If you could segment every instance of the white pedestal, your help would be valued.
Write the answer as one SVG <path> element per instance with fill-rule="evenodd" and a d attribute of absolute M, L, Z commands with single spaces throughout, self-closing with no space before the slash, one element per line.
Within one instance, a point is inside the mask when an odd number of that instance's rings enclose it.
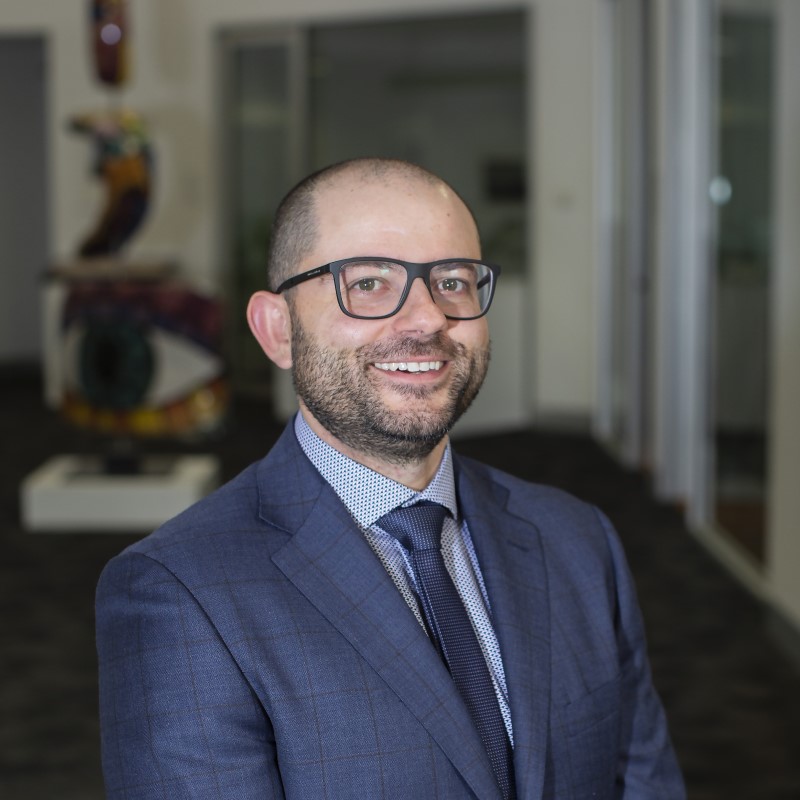
<path fill-rule="evenodd" d="M 219 466 L 216 458 L 208 455 L 176 456 L 157 456 L 144 458 L 142 472 L 134 475 L 111 475 L 104 473 L 100 458 L 61 455 L 52 458 L 28 476 L 21 484 L 21 511 L 23 526 L 32 532 L 120 532 L 149 531 L 179 513 L 214 489 L 219 482 Z"/>

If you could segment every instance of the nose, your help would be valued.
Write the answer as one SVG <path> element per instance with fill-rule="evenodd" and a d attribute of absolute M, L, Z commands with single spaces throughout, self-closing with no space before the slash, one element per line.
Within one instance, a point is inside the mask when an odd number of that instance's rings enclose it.
<path fill-rule="evenodd" d="M 447 326 L 447 319 L 444 313 L 435 303 L 423 279 L 417 278 L 412 281 L 408 296 L 399 312 L 391 318 L 394 322 L 395 329 L 399 331 L 424 333 L 429 334 L 441 330 Z"/>

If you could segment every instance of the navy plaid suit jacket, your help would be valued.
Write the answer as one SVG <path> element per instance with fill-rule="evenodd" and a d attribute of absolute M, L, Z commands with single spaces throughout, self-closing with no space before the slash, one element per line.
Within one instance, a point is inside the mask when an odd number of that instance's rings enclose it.
<path fill-rule="evenodd" d="M 488 759 L 466 710 L 435 650 L 340 501 L 302 453 L 290 425 L 265 459 L 110 562 L 99 581 L 97 611 L 103 766 L 108 798 L 304 798 L 414 798 L 500 798 Z M 558 491 L 532 485 L 472 461 L 455 458 L 457 489 L 481 565 L 504 662 L 513 721 L 518 798 L 683 799 L 683 785 L 669 740 L 663 710 L 651 684 L 640 616 L 632 584 L 615 534 L 597 510 Z"/>

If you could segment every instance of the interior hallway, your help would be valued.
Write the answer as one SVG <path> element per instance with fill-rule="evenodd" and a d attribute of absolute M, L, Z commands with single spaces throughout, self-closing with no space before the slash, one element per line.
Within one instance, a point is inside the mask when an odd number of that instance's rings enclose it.
<path fill-rule="evenodd" d="M 599 505 L 618 526 L 635 576 L 648 629 L 652 664 L 692 800 L 797 800 L 800 796 L 800 667 L 786 657 L 768 634 L 768 612 L 724 572 L 687 533 L 678 510 L 654 502 L 642 476 L 624 471 L 590 438 L 531 430 L 459 441 L 458 449 L 523 477 L 557 485 Z M 33 373 L 0 371 L 2 456 L 0 460 L 0 620 L 3 629 L 0 667 L 0 796 L 5 800 L 95 800 L 103 797 L 99 763 L 93 616 L 93 591 L 102 564 L 136 537 L 128 535 L 26 534 L 19 526 L 18 482 L 52 453 L 96 451 L 102 443 L 65 426 L 52 414 L 42 410 L 38 380 Z M 216 445 L 226 479 L 262 455 L 280 432 L 261 403 L 238 402 L 228 432 Z"/>

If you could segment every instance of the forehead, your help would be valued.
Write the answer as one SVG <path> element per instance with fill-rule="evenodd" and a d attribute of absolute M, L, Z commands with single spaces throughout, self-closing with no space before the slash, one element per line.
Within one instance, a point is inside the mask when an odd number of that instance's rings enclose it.
<path fill-rule="evenodd" d="M 321 258 L 327 261 L 359 255 L 385 255 L 412 261 L 428 261 L 451 257 L 480 257 L 480 251 L 477 230 L 470 212 L 454 192 L 443 182 L 431 182 L 419 179 L 368 180 L 348 178 L 320 187 L 315 198 L 315 212 L 318 236 L 310 261 Z"/>

